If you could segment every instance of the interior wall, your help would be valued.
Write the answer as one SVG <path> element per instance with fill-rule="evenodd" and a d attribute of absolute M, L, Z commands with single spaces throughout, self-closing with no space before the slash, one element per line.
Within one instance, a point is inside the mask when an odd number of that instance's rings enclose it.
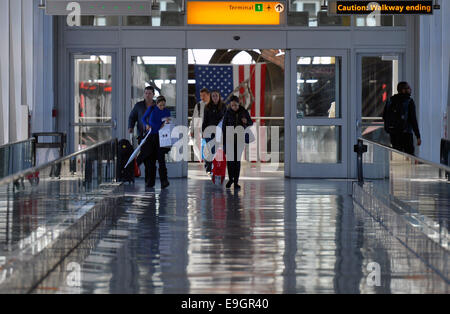
<path fill-rule="evenodd" d="M 52 118 L 52 110 L 54 106 L 54 91 L 53 84 L 54 80 L 53 75 L 54 54 L 53 17 L 46 15 L 44 10 L 38 8 L 36 2 L 33 7 L 34 22 L 33 33 L 34 31 L 33 40 L 34 44 L 33 65 L 34 72 L 33 77 L 33 95 L 34 103 L 32 107 L 31 128 L 31 132 L 49 132 L 54 131 L 54 118 Z"/>
<path fill-rule="evenodd" d="M 450 15 L 450 1 L 442 1 L 440 10 L 435 10 L 433 16 L 420 16 L 420 25 L 419 66 L 419 96 L 416 101 L 418 112 L 419 127 L 422 135 L 422 146 L 419 151 L 419 157 L 439 163 L 440 157 L 440 139 L 448 136 L 449 91 L 450 61 L 450 25 L 447 17 Z"/>
<path fill-rule="evenodd" d="M 8 142 L 9 140 L 9 66 L 9 0 L 0 0 L 0 42 L 2 43 L 0 46 L 0 123 L 0 145 Z"/>
<path fill-rule="evenodd" d="M 34 53 L 33 46 L 33 7 L 37 5 L 37 0 L 0 0 L 0 112 L 0 144 L 22 140 L 28 138 L 28 131 L 29 127 L 28 114 L 34 103 L 33 94 L 33 57 Z"/>

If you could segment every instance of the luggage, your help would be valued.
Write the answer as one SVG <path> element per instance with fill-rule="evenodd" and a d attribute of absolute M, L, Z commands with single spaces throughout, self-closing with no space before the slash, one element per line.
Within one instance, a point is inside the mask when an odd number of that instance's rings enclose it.
<path fill-rule="evenodd" d="M 253 143 L 255 140 L 255 138 L 253 130 L 252 131 L 253 126 L 249 127 L 248 126 L 245 130 L 245 143 L 248 144 Z"/>
<path fill-rule="evenodd" d="M 175 138 L 172 138 L 172 131 L 175 126 L 174 124 L 165 124 L 159 131 L 159 144 L 161 148 L 166 147 L 164 148 L 169 148 L 173 146 L 177 141 L 179 139 Z"/>
<path fill-rule="evenodd" d="M 134 164 L 132 161 L 125 169 L 124 167 L 134 150 L 129 140 L 125 139 L 121 139 L 118 143 L 117 176 L 117 181 L 122 182 L 134 182 L 135 173 L 134 172 Z"/>
<path fill-rule="evenodd" d="M 218 149 L 215 155 L 214 159 L 212 163 L 213 164 L 212 171 L 212 180 L 214 184 L 222 185 L 224 181 L 226 173 L 226 158 L 223 150 L 222 149 Z"/>

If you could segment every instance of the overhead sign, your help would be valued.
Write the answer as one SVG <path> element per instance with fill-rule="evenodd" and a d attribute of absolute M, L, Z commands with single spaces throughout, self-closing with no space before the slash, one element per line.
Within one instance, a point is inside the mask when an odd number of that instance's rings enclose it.
<path fill-rule="evenodd" d="M 433 1 L 420 0 L 412 1 L 391 1 L 377 0 L 365 1 L 345 0 L 339 1 L 329 1 L 329 11 L 330 15 L 346 15 L 355 14 L 359 15 L 376 13 L 385 15 L 400 14 L 433 14 Z"/>
<path fill-rule="evenodd" d="M 267 2 L 261 1 L 257 2 L 239 1 L 228 2 L 226 1 L 188 1 L 186 13 L 187 15 L 187 25 L 279 25 L 284 23 L 284 14 L 285 2 Z"/>
<path fill-rule="evenodd" d="M 121 0 L 46 0 L 46 15 L 60 15 L 64 16 L 69 14 L 73 10 L 74 5 L 79 6 L 79 15 L 100 16 L 151 16 L 151 0 L 129 0 L 127 1 Z"/>

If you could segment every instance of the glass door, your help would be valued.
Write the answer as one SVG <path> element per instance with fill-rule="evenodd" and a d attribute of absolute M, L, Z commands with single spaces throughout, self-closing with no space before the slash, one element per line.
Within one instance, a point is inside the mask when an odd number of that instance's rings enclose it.
<path fill-rule="evenodd" d="M 71 54 L 72 78 L 73 78 L 72 89 L 73 109 L 71 116 L 71 124 L 73 135 L 73 151 L 78 151 L 99 142 L 109 139 L 113 137 L 113 132 L 116 128 L 115 110 L 113 108 L 115 104 L 116 92 L 113 82 L 115 70 L 115 54 L 106 54 L 85 53 L 81 54 Z"/>
<path fill-rule="evenodd" d="M 128 49 L 126 55 L 126 114 L 127 122 L 129 114 L 136 103 L 143 100 L 144 90 L 146 86 L 153 86 L 155 90 L 155 100 L 160 94 L 166 97 L 166 107 L 171 111 L 172 122 L 176 125 L 186 125 L 188 121 L 183 121 L 183 110 L 187 110 L 187 104 L 185 109 L 184 107 L 183 94 L 183 84 L 179 84 L 183 81 L 182 61 L 183 53 L 182 49 Z M 169 177 L 182 177 L 187 175 L 187 161 L 174 162 L 173 151 L 166 155 L 166 163 Z"/>
<path fill-rule="evenodd" d="M 401 53 L 393 53 L 363 54 L 361 53 L 357 55 L 357 80 L 358 84 L 357 91 L 358 106 L 357 113 L 358 114 L 356 126 L 357 132 L 357 137 L 362 137 L 385 145 L 390 146 L 390 140 L 389 136 L 384 130 L 384 123 L 382 117 L 385 103 L 392 95 L 397 93 L 397 85 L 399 81 L 399 73 L 402 73 L 401 64 Z M 363 155 L 364 169 L 364 176 L 370 178 L 383 178 L 387 173 L 388 169 L 385 169 L 386 151 L 372 145 L 368 145 L 368 151 Z"/>
<path fill-rule="evenodd" d="M 319 50 L 293 50 L 291 58 L 291 115 L 292 119 L 291 138 L 291 158 L 290 177 L 328 178 L 343 178 L 348 176 L 348 145 L 347 136 L 348 132 L 347 121 L 347 84 L 348 80 L 347 71 L 347 51 Z"/>

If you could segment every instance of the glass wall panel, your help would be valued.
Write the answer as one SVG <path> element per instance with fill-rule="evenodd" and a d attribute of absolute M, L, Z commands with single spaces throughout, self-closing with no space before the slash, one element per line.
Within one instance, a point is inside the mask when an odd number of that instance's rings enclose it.
<path fill-rule="evenodd" d="M 341 57 L 297 57 L 297 118 L 313 117 L 341 118 L 340 83 L 340 73 Z"/>
<path fill-rule="evenodd" d="M 81 21 L 81 26 L 119 26 L 120 22 L 119 21 L 119 16 L 81 16 L 80 23 Z"/>
<path fill-rule="evenodd" d="M 289 11 L 287 17 L 287 22 L 289 26 L 307 26 L 311 27 L 324 26 L 351 26 L 351 18 L 346 16 L 332 16 L 328 15 L 328 10 L 322 10 L 321 7 L 324 3 L 324 1 L 318 0 L 289 0 L 290 2 Z M 329 3 L 325 0 L 325 4 Z"/>
<path fill-rule="evenodd" d="M 388 134 L 384 131 L 382 117 L 385 103 L 392 95 L 396 93 L 396 87 L 398 83 L 399 65 L 398 56 L 363 56 L 361 59 L 361 69 L 362 73 L 361 84 L 361 98 L 362 136 L 366 138 L 380 143 L 389 144 Z"/>
<path fill-rule="evenodd" d="M 392 15 L 383 15 L 378 18 L 380 19 L 373 18 L 366 15 L 363 15 L 359 16 L 354 16 L 354 22 L 355 26 L 360 27 L 365 27 L 388 26 L 406 26 L 406 21 L 405 16 L 400 15 L 396 16 Z"/>
<path fill-rule="evenodd" d="M 112 124 L 112 56 L 108 55 L 79 55 L 74 57 L 74 145 L 74 150 L 77 151 L 101 141 L 106 140 L 111 138 Z"/>
<path fill-rule="evenodd" d="M 143 100 L 144 90 L 146 86 L 153 86 L 155 90 L 155 97 L 162 95 L 166 97 L 166 106 L 171 112 L 171 117 L 176 118 L 176 56 L 132 56 L 131 59 L 132 64 L 131 83 L 131 106 L 140 101 Z"/>
<path fill-rule="evenodd" d="M 341 144 L 341 126 L 297 126 L 297 163 L 342 163 Z"/>

